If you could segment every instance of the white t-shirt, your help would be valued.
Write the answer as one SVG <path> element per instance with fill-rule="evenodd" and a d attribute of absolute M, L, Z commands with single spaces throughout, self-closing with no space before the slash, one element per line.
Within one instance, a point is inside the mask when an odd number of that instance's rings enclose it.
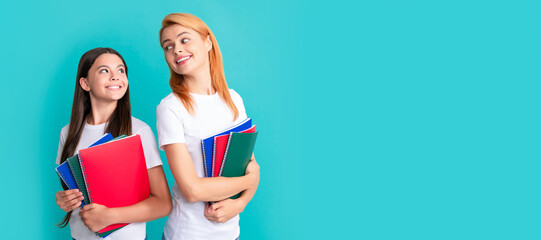
<path fill-rule="evenodd" d="M 80 208 L 78 208 L 72 212 L 70 222 L 71 236 L 77 240 L 84 239 L 102 240 L 131 239 L 144 239 L 146 236 L 146 223 L 132 223 L 114 232 L 105 238 L 100 238 L 83 223 L 79 214 Z M 132 117 L 132 134 L 139 134 L 141 138 L 147 169 L 162 165 L 154 134 L 149 126 L 141 120 Z M 85 123 L 79 142 L 76 148 L 76 153 L 90 145 L 102 136 L 103 136 L 105 132 L 106 123 L 98 125 L 90 125 Z M 59 164 L 64 144 L 68 134 L 69 124 L 62 128 L 60 136 L 60 141 L 57 156 L 56 163 Z"/>
<path fill-rule="evenodd" d="M 157 107 L 157 125 L 159 145 L 162 150 L 164 145 L 175 143 L 185 143 L 192 159 L 198 177 L 204 177 L 204 170 L 200 140 L 217 133 L 246 119 L 246 114 L 242 99 L 234 90 L 229 89 L 233 101 L 238 110 L 239 115 L 237 119 L 233 120 L 233 113 L 217 93 L 213 95 L 204 95 L 190 94 L 194 101 L 194 115 L 190 115 L 178 97 L 173 92 L 165 97 Z M 192 202 L 187 201 L 175 182 L 173 189 L 173 208 L 164 227 L 164 239 L 215 240 L 233 240 L 240 235 L 239 216 L 234 217 L 224 224 L 208 220 L 204 217 L 205 202 Z"/>

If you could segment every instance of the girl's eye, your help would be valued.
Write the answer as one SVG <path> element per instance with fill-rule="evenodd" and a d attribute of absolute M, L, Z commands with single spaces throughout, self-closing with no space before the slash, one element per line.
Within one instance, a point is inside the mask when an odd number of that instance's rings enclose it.
<path fill-rule="evenodd" d="M 182 42 L 183 44 L 189 41 L 189 39 L 188 38 L 184 38 L 181 40 L 181 44 Z"/>
<path fill-rule="evenodd" d="M 100 73 L 108 73 L 108 70 L 107 69 L 104 69 L 100 70 Z"/>
<path fill-rule="evenodd" d="M 126 71 L 123 69 L 119 69 L 118 73 L 119 72 L 120 73 L 124 73 Z"/>
<path fill-rule="evenodd" d="M 171 46 L 167 46 L 163 49 L 166 51 L 167 51 L 171 49 L 173 48 Z"/>

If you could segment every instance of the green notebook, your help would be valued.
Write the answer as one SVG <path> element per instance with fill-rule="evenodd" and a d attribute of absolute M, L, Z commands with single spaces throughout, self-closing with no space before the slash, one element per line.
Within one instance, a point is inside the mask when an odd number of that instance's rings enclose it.
<path fill-rule="evenodd" d="M 230 134 L 225 152 L 221 170 L 220 172 L 220 176 L 227 177 L 235 177 L 244 176 L 247 166 L 251 159 L 255 144 L 258 132 L 257 131 L 252 133 L 243 133 L 231 132 Z M 231 199 L 235 199 L 239 197 L 240 193 L 231 197 Z"/>
<path fill-rule="evenodd" d="M 73 175 L 77 185 L 79 189 L 82 193 L 84 198 L 84 203 L 86 204 L 90 204 L 87 191 L 86 185 L 84 179 L 84 178 L 80 165 L 79 159 L 79 155 L 77 154 L 67 159 L 68 163 L 68 164 Z"/>

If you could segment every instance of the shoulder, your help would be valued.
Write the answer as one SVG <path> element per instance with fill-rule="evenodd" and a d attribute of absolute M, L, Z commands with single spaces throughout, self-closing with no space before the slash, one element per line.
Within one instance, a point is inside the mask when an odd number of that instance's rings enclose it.
<path fill-rule="evenodd" d="M 158 104 L 158 108 L 171 108 L 177 106 L 181 103 L 177 96 L 172 92 L 169 94 L 161 100 L 159 106 Z"/>
<path fill-rule="evenodd" d="M 229 89 L 230 95 L 233 101 L 236 102 L 242 102 L 242 99 L 240 95 L 233 89 Z"/>
<path fill-rule="evenodd" d="M 161 100 L 160 104 L 156 107 L 157 120 L 160 121 L 160 119 L 164 118 L 169 118 L 173 115 L 177 117 L 178 118 L 180 118 L 185 115 L 188 114 L 186 109 L 179 98 L 173 93 L 171 93 Z"/>
<path fill-rule="evenodd" d="M 132 124 L 132 131 L 133 133 L 137 133 L 141 131 L 142 130 L 146 129 L 150 129 L 150 126 L 144 122 L 132 116 L 131 118 Z"/>
<path fill-rule="evenodd" d="M 63 139 L 67 137 L 69 129 L 69 124 L 68 124 L 64 126 L 61 130 L 60 134 Z"/>

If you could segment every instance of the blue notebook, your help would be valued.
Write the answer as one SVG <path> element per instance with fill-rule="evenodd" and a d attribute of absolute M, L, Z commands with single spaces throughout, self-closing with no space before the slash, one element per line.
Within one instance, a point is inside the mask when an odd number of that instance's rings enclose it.
<path fill-rule="evenodd" d="M 62 180 L 70 190 L 73 189 L 78 189 L 75 179 L 72 172 L 71 171 L 68 164 L 68 161 L 65 161 L 57 167 L 55 169 L 57 173 Z M 104 143 L 113 139 L 112 135 L 110 133 L 106 133 L 106 134 L 89 146 L 90 147 L 98 145 Z M 84 201 L 82 201 L 81 207 L 85 205 Z"/>
<path fill-rule="evenodd" d="M 59 176 L 69 189 L 78 189 L 76 182 L 72 173 L 69 168 L 68 161 L 65 161 L 57 167 L 56 166 L 56 171 Z M 82 201 L 81 207 L 85 205 L 84 201 Z"/>
<path fill-rule="evenodd" d="M 109 133 L 107 133 L 104 135 L 99 139 L 89 146 L 90 147 L 91 147 L 107 142 L 111 140 L 113 140 L 113 136 Z"/>
<path fill-rule="evenodd" d="M 203 139 L 201 141 L 203 160 L 205 173 L 205 177 L 212 177 L 212 169 L 214 137 L 230 133 L 231 132 L 239 132 L 247 129 L 252 126 L 252 118 L 247 118 L 238 124 L 223 131 L 219 133 Z"/>

